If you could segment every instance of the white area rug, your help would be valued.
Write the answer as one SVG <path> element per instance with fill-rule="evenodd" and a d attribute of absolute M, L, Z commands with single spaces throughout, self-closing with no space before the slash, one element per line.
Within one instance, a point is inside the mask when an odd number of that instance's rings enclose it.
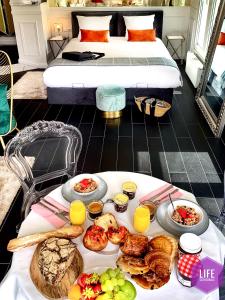
<path fill-rule="evenodd" d="M 47 99 L 47 90 L 45 84 L 44 86 L 43 77 L 43 72 L 41 71 L 29 71 L 18 80 L 14 85 L 14 99 Z"/>
<path fill-rule="evenodd" d="M 20 187 L 20 185 L 19 181 L 14 174 L 10 171 L 6 165 L 3 157 L 0 157 L 0 225 L 1 225 L 18 191 Z M 25 159 L 29 160 L 28 161 L 31 166 L 34 162 L 34 158 L 30 157 Z"/>

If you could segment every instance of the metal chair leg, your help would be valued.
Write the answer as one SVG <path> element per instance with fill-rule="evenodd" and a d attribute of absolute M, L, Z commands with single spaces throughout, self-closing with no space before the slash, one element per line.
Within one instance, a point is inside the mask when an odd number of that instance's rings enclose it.
<path fill-rule="evenodd" d="M 16 127 L 15 130 L 17 130 L 17 132 L 21 131 Z"/>
<path fill-rule="evenodd" d="M 1 144 L 3 148 L 3 150 L 5 150 L 5 146 L 6 148 L 2 135 L 0 138 Z"/>

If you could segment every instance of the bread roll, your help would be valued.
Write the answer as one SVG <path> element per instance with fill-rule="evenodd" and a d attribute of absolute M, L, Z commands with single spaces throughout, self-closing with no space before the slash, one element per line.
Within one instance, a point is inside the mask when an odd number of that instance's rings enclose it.
<path fill-rule="evenodd" d="M 10 240 L 7 246 L 7 250 L 13 252 L 20 250 L 26 247 L 29 247 L 44 241 L 45 240 L 52 237 L 65 238 L 67 238 L 72 239 L 77 237 L 83 233 L 83 229 L 82 227 L 78 225 L 74 225 L 74 226 L 65 227 L 52 231 L 45 232 L 41 233 L 38 233 Z"/>

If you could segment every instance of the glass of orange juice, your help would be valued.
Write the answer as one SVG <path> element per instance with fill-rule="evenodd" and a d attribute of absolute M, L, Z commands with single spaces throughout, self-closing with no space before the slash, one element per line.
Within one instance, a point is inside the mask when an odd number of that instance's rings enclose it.
<path fill-rule="evenodd" d="M 143 205 L 142 205 L 140 206 L 139 206 L 135 209 L 133 221 L 134 228 L 137 232 L 142 233 L 143 233 L 149 228 L 150 222 L 150 213 L 149 208 Z"/>
<path fill-rule="evenodd" d="M 81 200 L 76 200 L 72 202 L 70 206 L 70 213 L 69 213 L 71 224 L 76 225 L 81 225 L 85 222 L 86 216 L 86 208 L 84 204 Z"/>

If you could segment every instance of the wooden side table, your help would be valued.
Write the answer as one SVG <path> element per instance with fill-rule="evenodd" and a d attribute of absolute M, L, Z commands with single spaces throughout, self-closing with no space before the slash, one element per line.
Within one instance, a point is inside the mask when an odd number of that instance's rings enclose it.
<path fill-rule="evenodd" d="M 59 55 L 60 51 L 62 51 L 67 43 L 68 43 L 69 39 L 70 38 L 56 39 L 53 38 L 48 40 L 52 55 L 53 55 L 54 59 Z"/>
<path fill-rule="evenodd" d="M 183 64 L 183 46 L 185 39 L 183 35 L 166 35 L 166 45 L 167 49 L 169 46 L 172 50 L 173 51 L 171 55 L 174 59 L 176 58 L 181 60 L 181 64 Z M 176 48 L 175 45 L 173 43 L 174 41 L 178 41 L 178 45 Z M 178 50 L 181 49 L 181 55 L 179 55 Z"/>

